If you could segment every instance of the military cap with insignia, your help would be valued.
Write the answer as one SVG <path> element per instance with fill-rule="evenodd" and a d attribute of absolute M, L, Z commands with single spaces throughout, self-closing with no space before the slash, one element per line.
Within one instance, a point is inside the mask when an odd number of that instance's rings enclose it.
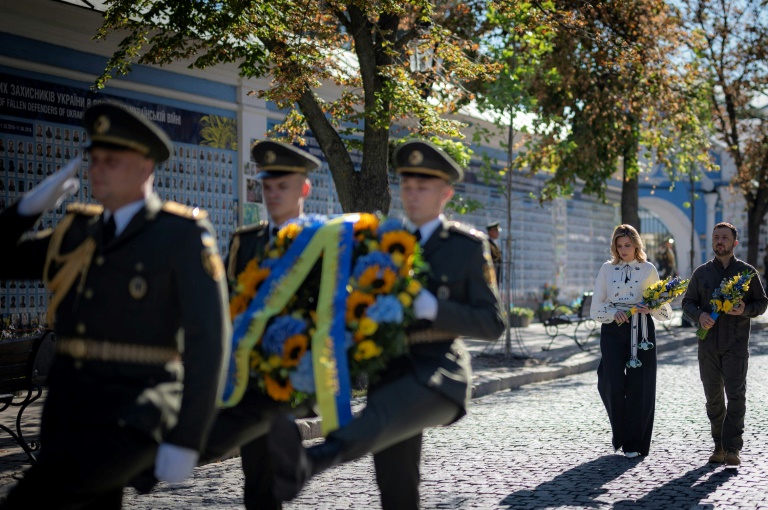
<path fill-rule="evenodd" d="M 489 223 L 486 228 L 488 230 L 495 228 L 499 229 L 499 221 L 494 221 L 490 223 Z"/>
<path fill-rule="evenodd" d="M 423 177 L 440 177 L 450 183 L 458 182 L 463 179 L 464 173 L 461 167 L 447 154 L 438 146 L 428 141 L 418 140 L 411 140 L 403 143 L 396 148 L 394 155 L 396 167 L 396 173 L 402 175 L 411 175 Z"/>
<path fill-rule="evenodd" d="M 84 125 L 90 137 L 90 142 L 84 149 L 103 148 L 118 150 L 134 150 L 158 163 L 168 160 L 173 145 L 166 133 L 153 122 L 135 113 L 125 105 L 115 102 L 103 102 L 90 107 L 84 112 Z"/>
<path fill-rule="evenodd" d="M 251 152 L 252 156 L 259 168 L 259 172 L 256 176 L 257 179 L 262 179 L 281 176 L 292 173 L 306 174 L 317 169 L 321 166 L 320 160 L 306 151 L 287 143 L 269 140 L 265 140 L 253 146 Z"/>

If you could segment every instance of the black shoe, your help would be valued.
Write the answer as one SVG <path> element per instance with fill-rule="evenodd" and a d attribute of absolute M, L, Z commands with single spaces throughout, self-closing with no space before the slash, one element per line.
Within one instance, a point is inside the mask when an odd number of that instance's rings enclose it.
<path fill-rule="evenodd" d="M 139 494 L 149 494 L 157 484 L 158 480 L 154 475 L 154 465 L 152 467 L 136 475 L 128 484 L 128 486 L 135 488 Z"/>
<path fill-rule="evenodd" d="M 273 494 L 278 501 L 289 501 L 295 498 L 309 479 L 311 475 L 311 466 L 304 447 L 303 448 L 301 435 L 293 417 L 289 415 L 277 415 L 272 422 L 268 439 L 268 447 L 274 467 Z"/>

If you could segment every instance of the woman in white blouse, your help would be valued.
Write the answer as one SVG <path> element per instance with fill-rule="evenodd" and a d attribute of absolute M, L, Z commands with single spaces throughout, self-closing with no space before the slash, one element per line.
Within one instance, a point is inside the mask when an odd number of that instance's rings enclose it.
<path fill-rule="evenodd" d="M 612 430 L 612 443 L 615 450 L 622 449 L 626 457 L 633 458 L 648 454 L 651 441 L 655 407 L 656 371 L 655 330 L 653 320 L 648 319 L 648 314 L 659 320 L 669 320 L 672 316 L 669 304 L 653 310 L 642 304 L 643 290 L 659 280 L 657 270 L 647 259 L 643 242 L 635 228 L 630 225 L 623 224 L 614 229 L 611 246 L 612 259 L 603 264 L 596 279 L 590 313 L 592 318 L 602 324 L 600 344 L 602 357 L 598 370 L 598 389 L 608 414 Z"/>

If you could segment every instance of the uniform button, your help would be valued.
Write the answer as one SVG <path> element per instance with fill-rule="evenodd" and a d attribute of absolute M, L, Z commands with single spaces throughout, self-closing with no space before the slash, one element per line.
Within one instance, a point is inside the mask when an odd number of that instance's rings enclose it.
<path fill-rule="evenodd" d="M 144 267 L 143 263 L 139 262 L 135 264 L 135 269 L 138 271 L 143 271 Z"/>
<path fill-rule="evenodd" d="M 92 299 L 93 295 L 94 294 L 92 289 L 86 289 L 84 293 L 84 297 L 87 299 Z"/>
<path fill-rule="evenodd" d="M 441 281 L 443 282 L 447 282 L 448 280 L 448 276 L 446 275 L 441 275 Z"/>
<path fill-rule="evenodd" d="M 76 332 L 81 335 L 86 333 L 86 328 L 85 324 L 81 323 L 78 323 L 76 326 Z"/>
<path fill-rule="evenodd" d="M 101 266 L 103 265 L 105 260 L 103 256 L 100 255 L 96 257 L 95 262 L 97 266 Z"/>

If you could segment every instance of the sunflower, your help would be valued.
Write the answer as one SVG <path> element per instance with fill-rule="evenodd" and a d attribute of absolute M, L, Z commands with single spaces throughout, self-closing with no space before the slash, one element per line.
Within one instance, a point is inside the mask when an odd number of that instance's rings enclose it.
<path fill-rule="evenodd" d="M 367 213 L 361 213 L 358 221 L 354 224 L 353 229 L 354 234 L 356 237 L 360 234 L 364 233 L 365 231 L 369 231 L 373 234 L 375 234 L 378 227 L 379 222 L 378 217 L 373 214 Z"/>
<path fill-rule="evenodd" d="M 285 402 L 289 401 L 293 390 L 292 386 L 289 380 L 281 381 L 273 378 L 265 373 L 264 378 L 267 394 L 276 401 L 281 401 Z"/>
<path fill-rule="evenodd" d="M 296 367 L 304 354 L 306 353 L 308 345 L 308 336 L 301 334 L 297 334 L 286 339 L 283 349 L 282 367 Z"/>
<path fill-rule="evenodd" d="M 372 265 L 366 269 L 361 275 L 359 279 L 359 286 L 363 289 L 368 289 L 375 294 L 385 294 L 390 292 L 397 278 L 397 274 L 389 268 L 382 269 L 377 265 Z"/>
<path fill-rule="evenodd" d="M 355 352 L 353 356 L 356 361 L 360 361 L 369 359 L 382 355 L 383 349 L 379 346 L 372 340 L 365 340 L 357 344 Z"/>
<path fill-rule="evenodd" d="M 374 303 L 375 299 L 373 295 L 368 294 L 355 290 L 348 295 L 347 302 L 346 322 L 358 321 L 363 317 L 368 306 Z"/>
<path fill-rule="evenodd" d="M 397 253 L 401 255 L 398 258 L 402 261 L 414 253 L 416 244 L 416 238 L 411 234 L 405 231 L 391 231 L 383 234 L 381 240 L 381 250 L 392 255 Z"/>
<path fill-rule="evenodd" d="M 230 303 L 230 319 L 232 320 L 239 315 L 246 311 L 248 305 L 250 301 L 249 297 L 242 294 L 237 294 L 231 298 Z"/>
<path fill-rule="evenodd" d="M 296 238 L 303 228 L 299 225 L 294 223 L 289 223 L 284 227 L 280 229 L 278 233 L 276 242 L 277 246 L 281 247 L 285 245 L 286 239 L 292 240 Z"/>
<path fill-rule="evenodd" d="M 255 296 L 260 285 L 266 280 L 270 273 L 270 269 L 258 267 L 255 260 L 251 260 L 246 267 L 246 269 L 238 275 L 238 281 L 237 290 L 239 294 L 244 295 L 251 299 Z"/>

